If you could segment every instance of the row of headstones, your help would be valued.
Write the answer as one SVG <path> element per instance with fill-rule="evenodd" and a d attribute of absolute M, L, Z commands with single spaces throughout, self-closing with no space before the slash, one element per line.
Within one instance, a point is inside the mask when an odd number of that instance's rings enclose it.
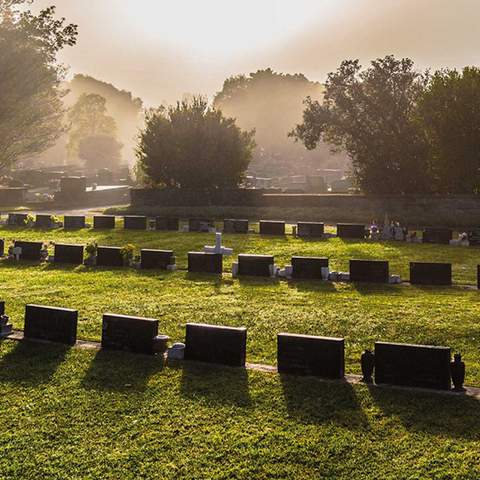
<path fill-rule="evenodd" d="M 443 285 L 447 286 L 452 284 L 452 264 L 445 263 L 410 262 L 410 283 L 420 285 Z M 349 280 L 353 282 L 380 283 L 390 283 L 389 261 L 366 260 L 350 260 Z M 233 265 L 234 274 L 248 276 L 271 277 L 275 275 L 275 261 L 273 255 L 239 254 L 237 263 Z M 320 280 L 325 280 L 329 269 L 329 258 L 319 257 L 292 256 L 291 261 L 291 277 L 295 279 Z M 223 255 L 205 252 L 188 252 L 188 271 L 194 273 L 202 273 L 221 274 L 223 270 Z M 172 250 L 142 249 L 140 253 L 140 269 L 170 269 L 175 265 L 176 259 Z M 54 263 L 79 265 L 84 263 L 84 245 L 54 244 Z M 124 260 L 121 247 L 99 246 L 97 250 L 96 265 L 107 267 L 124 267 Z M 20 259 L 37 261 L 42 258 L 43 242 L 37 242 L 15 241 L 13 246 L 21 248 Z M 4 256 L 4 242 L 0 239 L 0 256 Z M 477 269 L 477 281 L 480 288 L 480 265 Z"/>
<path fill-rule="evenodd" d="M 448 244 L 453 237 L 453 230 L 445 228 L 425 228 L 423 235 L 423 243 L 439 243 Z M 363 239 L 366 235 L 366 230 L 364 224 L 355 224 L 339 223 L 337 227 L 337 236 L 346 239 Z M 301 237 L 315 237 L 320 238 L 325 235 L 324 222 L 297 222 L 297 235 Z M 260 220 L 259 225 L 260 234 L 267 235 L 286 235 L 286 223 L 282 221 L 274 221 Z M 242 219 L 225 219 L 223 232 L 228 233 L 249 233 L 249 221 Z M 194 232 L 209 231 L 215 230 L 215 224 L 213 220 L 207 219 L 188 219 L 188 231 Z M 124 229 L 146 230 L 149 224 L 147 216 L 124 216 Z M 155 217 L 155 230 L 178 231 L 180 223 L 178 218 Z M 111 215 L 93 216 L 93 229 L 111 229 L 115 228 L 116 217 Z M 81 229 L 86 227 L 86 216 L 64 216 L 64 229 Z M 37 214 L 35 222 L 35 226 L 39 228 L 52 228 L 54 224 L 53 215 Z M 24 225 L 28 214 L 22 213 L 10 213 L 8 219 L 9 225 Z"/>
<path fill-rule="evenodd" d="M 375 371 L 375 383 L 450 390 L 452 377 L 457 390 L 462 387 L 466 368 L 458 355 L 451 364 L 451 350 L 447 347 L 376 342 L 374 353 L 367 351 L 361 359 L 364 380 L 369 381 Z M 331 379 L 342 379 L 345 375 L 345 339 L 283 333 L 277 335 L 277 361 L 279 373 L 316 376 Z M 186 360 L 245 367 L 246 359 L 247 329 L 243 328 L 187 323 L 184 356 Z M 165 353 L 168 347 L 168 336 L 158 334 L 158 320 L 113 314 L 103 315 L 101 348 L 111 350 L 119 350 L 147 354 Z M 70 345 L 76 344 L 78 314 L 75 310 L 27 304 L 25 312 L 24 338 L 49 341 Z"/>

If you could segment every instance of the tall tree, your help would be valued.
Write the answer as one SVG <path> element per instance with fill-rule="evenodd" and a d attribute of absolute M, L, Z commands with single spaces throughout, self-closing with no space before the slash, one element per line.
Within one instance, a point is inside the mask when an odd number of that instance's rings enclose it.
<path fill-rule="evenodd" d="M 98 135 L 90 136 L 80 139 L 78 157 L 85 162 L 86 170 L 93 171 L 106 168 L 112 170 L 119 166 L 121 161 L 121 150 L 123 145 L 110 135 Z"/>
<path fill-rule="evenodd" d="M 21 158 L 39 153 L 53 145 L 63 131 L 63 109 L 62 98 L 65 93 L 61 88 L 61 82 L 65 73 L 65 67 L 57 62 L 57 54 L 66 46 L 75 45 L 78 27 L 72 24 L 67 24 L 64 18 L 59 19 L 55 18 L 55 8 L 51 7 L 43 10 L 36 16 L 28 10 L 20 11 L 19 7 L 28 2 L 21 0 L 0 0 L 0 171 L 10 167 Z"/>
<path fill-rule="evenodd" d="M 141 132 L 137 152 L 138 161 L 137 170 L 154 185 L 162 185 L 173 187 L 209 189 L 220 187 L 234 187 L 240 183 L 251 159 L 254 143 L 254 131 L 246 132 L 237 127 L 233 119 L 225 118 L 220 111 L 210 108 L 204 99 L 195 97 L 190 103 L 182 102 L 173 107 L 152 110 L 147 115 L 145 129 Z"/>
<path fill-rule="evenodd" d="M 419 105 L 419 118 L 425 129 L 432 153 L 432 160 L 431 167 L 433 172 L 435 185 L 437 190 L 444 193 L 457 193 L 461 194 L 480 193 L 480 69 L 475 67 L 467 67 L 461 72 L 454 70 L 437 71 L 432 77 Z"/>
<path fill-rule="evenodd" d="M 100 135 L 106 135 L 114 137 L 116 133 L 116 125 L 115 121 L 111 116 L 107 115 L 106 100 L 101 95 L 84 93 L 80 96 L 78 100 L 68 113 L 68 118 L 70 125 L 69 142 L 67 148 L 70 156 L 74 156 L 78 155 L 79 143 L 83 139 Z"/>
<path fill-rule="evenodd" d="M 291 135 L 303 142 L 308 149 L 314 149 L 321 140 L 347 152 L 352 160 L 354 179 L 364 192 L 384 194 L 425 192 L 431 189 L 431 182 L 428 173 L 428 146 L 421 127 L 416 120 L 417 106 L 429 77 L 416 71 L 410 59 L 396 59 L 392 55 L 371 62 L 371 66 L 363 71 L 358 60 L 342 62 L 337 71 L 328 75 L 323 103 L 307 97 L 302 124 L 296 126 Z"/>

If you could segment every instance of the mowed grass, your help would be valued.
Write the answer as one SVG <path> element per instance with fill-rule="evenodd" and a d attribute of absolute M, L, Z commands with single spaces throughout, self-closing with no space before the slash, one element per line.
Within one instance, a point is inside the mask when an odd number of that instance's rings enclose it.
<path fill-rule="evenodd" d="M 480 475 L 480 429 L 478 401 L 467 398 L 385 389 L 370 389 L 364 385 L 352 385 L 227 368 L 186 365 L 182 368 L 162 368 L 159 359 L 125 353 L 91 351 L 48 345 L 7 342 L 0 342 L 0 478 L 5 479 L 64 479 L 91 478 L 114 479 L 315 479 L 478 479 Z"/>
<path fill-rule="evenodd" d="M 102 313 L 109 312 L 159 318 L 161 332 L 170 336 L 173 341 L 183 341 L 186 322 L 198 322 L 248 327 L 248 361 L 271 364 L 276 363 L 276 333 L 285 332 L 346 337 L 346 372 L 359 373 L 359 358 L 364 348 L 371 348 L 377 340 L 450 346 L 456 352 L 461 352 L 467 364 L 467 384 L 480 385 L 480 327 L 479 316 L 480 294 L 476 289 L 459 285 L 445 288 L 296 281 L 250 278 L 234 279 L 228 273 L 233 258 L 226 258 L 224 276 L 192 274 L 182 270 L 175 273 L 129 269 L 115 269 L 0 262 L 0 297 L 7 302 L 7 310 L 16 328 L 23 328 L 24 307 L 28 302 L 79 309 L 79 338 L 100 340 Z M 399 273 L 408 280 L 408 264 L 409 260 L 430 261 L 448 261 L 454 263 L 455 279 L 458 284 L 474 284 L 480 249 L 435 245 L 408 244 L 392 242 L 378 243 L 332 239 L 320 241 L 307 241 L 292 237 L 268 237 L 252 235 L 224 235 L 224 245 L 234 247 L 235 253 L 274 253 L 277 265 L 289 264 L 291 255 L 320 255 L 329 257 L 332 268 L 348 270 L 348 258 L 373 258 L 390 260 L 392 273 Z M 214 241 L 213 234 L 144 232 L 117 230 L 107 231 L 81 230 L 73 232 L 2 228 L 0 238 L 82 243 L 95 239 L 99 244 L 112 245 L 134 244 L 139 248 L 168 248 L 174 250 L 181 268 L 186 268 L 187 251 L 198 250 Z"/>

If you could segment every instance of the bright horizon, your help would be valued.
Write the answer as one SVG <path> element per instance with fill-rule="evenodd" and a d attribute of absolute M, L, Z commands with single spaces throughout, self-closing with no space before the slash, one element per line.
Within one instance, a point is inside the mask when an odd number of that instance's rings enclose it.
<path fill-rule="evenodd" d="M 369 60 L 388 54 L 411 57 L 419 68 L 461 67 L 465 65 L 480 65 L 480 31 L 476 25 L 480 14 L 480 4 L 475 0 L 461 0 L 454 2 L 443 0 L 393 0 L 381 3 L 377 0 L 271 0 L 234 2 L 217 0 L 168 2 L 156 0 L 100 0 L 85 2 L 74 0 L 36 0 L 33 9 L 56 3 L 58 14 L 79 25 L 78 45 L 65 51 L 61 59 L 71 67 L 70 74 L 83 73 L 111 83 L 140 97 L 149 105 L 175 101 L 185 93 L 199 93 L 211 96 L 219 90 L 227 77 L 269 67 L 283 73 L 303 73 L 311 80 L 324 81 L 327 73 L 337 68 L 341 60 L 358 57 L 365 65 Z"/>

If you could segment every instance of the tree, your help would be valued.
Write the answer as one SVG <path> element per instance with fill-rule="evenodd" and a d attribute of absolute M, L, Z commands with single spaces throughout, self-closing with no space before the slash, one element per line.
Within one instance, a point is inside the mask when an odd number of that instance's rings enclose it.
<path fill-rule="evenodd" d="M 65 73 L 65 67 L 57 62 L 57 54 L 66 46 L 74 45 L 77 37 L 77 26 L 71 24 L 67 25 L 64 18 L 59 19 L 55 18 L 55 8 L 51 7 L 41 11 L 37 16 L 27 10 L 20 13 L 19 8 L 26 2 L 22 0 L 0 0 L 0 171 L 10 167 L 21 158 L 39 153 L 52 146 L 63 132 L 63 111 L 62 98 L 65 93 L 61 88 L 61 82 Z"/>
<path fill-rule="evenodd" d="M 161 107 L 147 113 L 145 129 L 141 132 L 137 149 L 138 164 L 137 169 L 154 185 L 162 185 L 173 187 L 210 189 L 220 187 L 234 187 L 240 183 L 247 168 L 254 148 L 254 131 L 246 132 L 237 127 L 233 119 L 225 118 L 220 111 L 209 107 L 203 98 L 196 97 L 190 102 L 179 102 L 176 106 L 167 108 Z"/>
<path fill-rule="evenodd" d="M 320 100 L 323 96 L 323 87 L 320 83 L 311 81 L 301 74 L 288 74 L 278 73 L 269 68 L 247 75 L 233 76 L 224 81 L 222 90 L 214 97 L 214 106 L 230 117 L 235 118 L 240 127 L 247 130 L 255 129 L 257 148 L 254 154 L 252 165 L 257 171 L 270 175 L 274 172 L 278 175 L 289 173 L 303 173 L 310 165 L 316 169 L 322 166 L 345 166 L 345 159 L 340 157 L 333 158 L 328 148 L 323 146 L 315 151 L 307 151 L 287 136 L 293 125 L 301 121 L 303 109 L 303 100 L 308 96 Z"/>
<path fill-rule="evenodd" d="M 342 62 L 337 71 L 328 75 L 323 103 L 307 98 L 302 124 L 296 126 L 291 135 L 303 142 L 308 149 L 314 149 L 320 141 L 325 141 L 335 148 L 344 149 L 352 159 L 353 176 L 360 188 L 367 193 L 390 194 L 426 192 L 432 188 L 428 172 L 428 146 L 422 129 L 416 120 L 417 106 L 429 76 L 415 71 L 411 59 L 395 59 L 392 55 L 371 62 L 371 66 L 363 72 L 358 60 Z"/>
<path fill-rule="evenodd" d="M 111 170 L 119 166 L 121 161 L 121 149 L 124 146 L 113 137 L 108 135 L 95 135 L 82 138 L 79 143 L 79 158 L 85 162 L 85 169 L 92 171 L 107 168 Z"/>
<path fill-rule="evenodd" d="M 82 139 L 102 135 L 115 136 L 116 130 L 115 120 L 111 117 L 107 115 L 106 100 L 101 95 L 84 93 L 80 96 L 78 100 L 68 113 L 68 118 L 70 126 L 69 142 L 67 148 L 70 156 L 78 155 L 79 144 Z"/>
<path fill-rule="evenodd" d="M 419 119 L 426 132 L 432 155 L 431 167 L 436 188 L 439 192 L 464 194 L 480 192 L 480 69 L 475 67 L 465 67 L 461 73 L 455 70 L 438 71 L 433 75 L 425 92 L 419 104 Z"/>

